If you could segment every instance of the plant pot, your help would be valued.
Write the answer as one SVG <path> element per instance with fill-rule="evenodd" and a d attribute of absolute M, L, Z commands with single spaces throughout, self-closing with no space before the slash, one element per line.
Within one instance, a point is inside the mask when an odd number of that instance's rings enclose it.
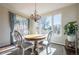
<path fill-rule="evenodd" d="M 75 41 L 76 37 L 76 35 L 70 35 L 68 36 L 67 37 L 68 41 L 73 42 Z"/>

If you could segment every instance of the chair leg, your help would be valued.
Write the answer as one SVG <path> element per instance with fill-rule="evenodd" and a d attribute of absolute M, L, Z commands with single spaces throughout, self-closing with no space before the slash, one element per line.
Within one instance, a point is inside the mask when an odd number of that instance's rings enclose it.
<path fill-rule="evenodd" d="M 51 49 L 48 45 L 46 48 L 46 53 L 48 56 L 51 52 Z"/>
<path fill-rule="evenodd" d="M 46 47 L 46 53 L 48 56 L 48 47 Z"/>
<path fill-rule="evenodd" d="M 25 50 L 23 49 L 22 54 L 23 56 L 25 53 L 24 54 Z"/>

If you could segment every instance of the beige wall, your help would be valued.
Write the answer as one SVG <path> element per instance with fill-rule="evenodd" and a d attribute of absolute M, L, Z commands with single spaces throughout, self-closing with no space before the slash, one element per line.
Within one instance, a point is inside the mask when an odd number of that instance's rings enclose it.
<path fill-rule="evenodd" d="M 79 24 L 79 4 L 77 4 L 77 18 Z"/>
<path fill-rule="evenodd" d="M 79 4 L 77 4 L 77 20 L 79 26 Z M 77 33 L 78 36 L 77 37 L 79 38 L 79 30 Z M 78 41 L 78 49 L 79 47 L 79 40 Z"/>
<path fill-rule="evenodd" d="M 10 44 L 10 29 L 9 24 L 8 11 L 7 9 L 0 6 L 0 47 L 6 45 Z"/>

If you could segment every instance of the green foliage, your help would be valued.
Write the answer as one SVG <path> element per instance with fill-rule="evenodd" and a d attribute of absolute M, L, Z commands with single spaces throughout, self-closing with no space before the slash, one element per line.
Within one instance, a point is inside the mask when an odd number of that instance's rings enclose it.
<path fill-rule="evenodd" d="M 78 32 L 78 26 L 76 22 L 77 21 L 72 21 L 74 22 L 68 22 L 64 27 L 65 33 L 63 34 L 71 35 L 75 35 L 76 33 L 77 30 Z"/>

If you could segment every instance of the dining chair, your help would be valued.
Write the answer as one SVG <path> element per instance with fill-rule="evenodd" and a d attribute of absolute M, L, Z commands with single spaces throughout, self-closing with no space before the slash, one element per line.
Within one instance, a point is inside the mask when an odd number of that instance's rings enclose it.
<path fill-rule="evenodd" d="M 14 32 L 14 36 L 16 41 L 16 45 L 20 48 L 22 48 L 22 54 L 24 55 L 26 50 L 33 47 L 33 44 L 29 42 L 24 42 L 24 40 L 22 36 L 19 32 L 15 30 Z"/>
<path fill-rule="evenodd" d="M 47 40 L 48 42 L 46 46 L 46 51 L 47 55 L 51 53 L 52 53 L 51 50 L 51 46 L 50 48 L 52 36 L 53 35 L 53 31 L 51 31 L 48 33 Z"/>
<path fill-rule="evenodd" d="M 47 36 L 47 40 L 43 41 L 43 43 L 42 43 L 45 47 L 43 48 L 46 48 L 46 54 L 48 55 L 52 53 L 51 48 L 51 43 L 52 45 L 51 41 L 53 33 L 53 31 L 49 31 L 48 35 Z"/>

